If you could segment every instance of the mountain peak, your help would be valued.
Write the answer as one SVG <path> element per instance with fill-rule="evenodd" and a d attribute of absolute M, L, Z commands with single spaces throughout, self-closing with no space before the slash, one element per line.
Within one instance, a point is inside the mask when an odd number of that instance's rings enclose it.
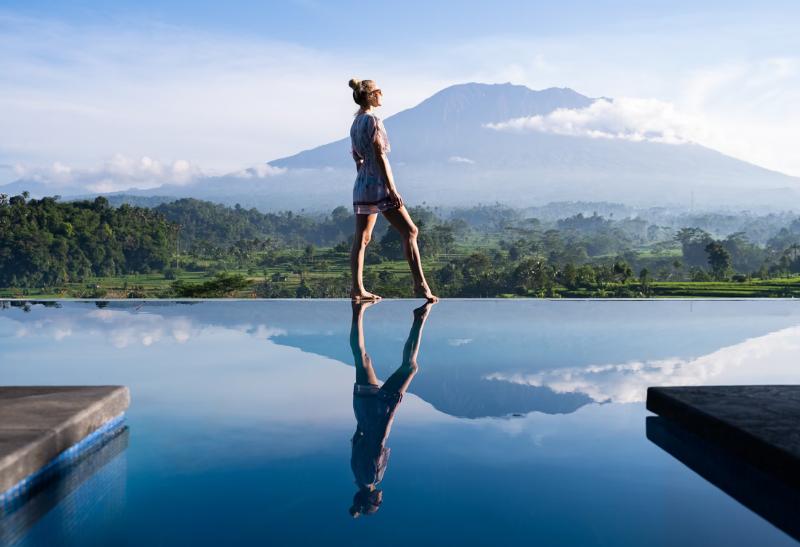
<path fill-rule="evenodd" d="M 516 117 L 548 114 L 558 108 L 583 108 L 590 105 L 594 100 L 570 89 L 553 87 L 538 91 L 525 86 L 510 83 L 492 84 L 470 82 L 450 86 L 438 92 L 415 107 L 399 113 L 389 119 L 410 117 L 439 118 L 450 123 L 481 124 L 503 121 Z"/>
<path fill-rule="evenodd" d="M 752 206 L 754 190 L 763 204 L 771 204 L 798 200 L 798 180 L 751 165 L 698 145 L 679 144 L 560 134 L 546 131 L 501 132 L 486 125 L 522 117 L 545 116 L 559 109 L 583 109 L 598 101 L 564 86 L 536 90 L 510 83 L 491 84 L 470 82 L 449 86 L 415 106 L 385 119 L 392 146 L 392 165 L 404 191 L 418 202 L 453 205 L 496 202 L 520 206 L 562 200 L 623 201 L 630 204 L 669 205 L 690 203 L 718 206 L 745 203 Z M 307 183 L 315 197 L 322 191 L 321 179 L 344 196 L 352 183 L 353 167 L 347 138 L 285 158 L 274 160 L 269 164 L 288 169 L 287 176 L 292 193 Z"/>
<path fill-rule="evenodd" d="M 535 90 L 521 84 L 515 84 L 510 82 L 498 83 L 466 82 L 464 83 L 454 84 L 443 89 L 431 96 L 431 98 L 441 95 L 455 94 L 465 92 L 476 92 L 486 95 L 494 93 L 497 94 L 509 93 L 530 94 L 550 94 L 573 95 L 584 96 L 568 87 L 551 87 L 539 90 Z"/>

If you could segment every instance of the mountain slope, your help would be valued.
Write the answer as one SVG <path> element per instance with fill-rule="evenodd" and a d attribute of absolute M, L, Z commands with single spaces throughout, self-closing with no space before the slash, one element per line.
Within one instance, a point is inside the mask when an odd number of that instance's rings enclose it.
<path fill-rule="evenodd" d="M 474 152 L 496 148 L 491 144 L 487 147 L 483 139 L 466 141 L 465 136 L 483 135 L 490 140 L 503 134 L 483 128 L 483 124 L 497 122 L 517 117 L 547 114 L 558 108 L 585 108 L 594 101 L 569 89 L 552 88 L 541 91 L 533 91 L 523 86 L 507 84 L 464 84 L 449 87 L 437 93 L 413 108 L 405 110 L 386 119 L 385 123 L 393 146 L 392 159 L 403 162 L 419 161 L 436 163 L 457 155 L 456 152 Z M 274 166 L 293 168 L 351 167 L 349 136 L 340 140 L 289 157 L 271 161 Z"/>
<path fill-rule="evenodd" d="M 594 100 L 567 89 L 554 88 L 538 91 L 515 85 L 462 84 L 445 89 L 414 108 L 399 113 L 385 120 L 392 145 L 391 160 L 401 189 L 411 201 L 458 205 L 498 201 L 511 204 L 532 205 L 552 200 L 573 199 L 611 200 L 639 205 L 688 205 L 693 198 L 697 206 L 797 205 L 800 180 L 747 163 L 695 144 L 673 144 L 566 136 L 535 132 L 511 133 L 497 131 L 484 126 L 517 117 L 547 114 L 558 108 L 576 109 L 589 106 Z M 342 179 L 353 178 L 348 138 L 269 163 L 275 166 L 297 169 L 329 169 L 329 181 L 344 192 L 348 187 L 336 177 L 339 168 L 351 171 Z"/>

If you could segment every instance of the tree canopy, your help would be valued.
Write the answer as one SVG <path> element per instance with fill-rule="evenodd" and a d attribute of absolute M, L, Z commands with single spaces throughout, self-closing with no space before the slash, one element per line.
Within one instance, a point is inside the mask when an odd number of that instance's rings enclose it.
<path fill-rule="evenodd" d="M 10 197 L 0 195 L 0 286 L 42 286 L 82 280 L 91 276 L 110 276 L 135 272 L 159 271 L 167 266 L 171 253 L 174 228 L 160 213 L 149 209 L 124 205 L 118 208 L 111 207 L 105 198 L 99 197 L 92 201 L 58 202 L 58 196 L 27 200 L 25 195 Z"/>

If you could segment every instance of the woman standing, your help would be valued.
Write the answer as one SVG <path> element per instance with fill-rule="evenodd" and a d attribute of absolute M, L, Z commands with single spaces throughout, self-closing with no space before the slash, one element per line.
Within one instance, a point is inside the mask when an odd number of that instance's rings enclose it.
<path fill-rule="evenodd" d="M 387 155 L 390 148 L 386 132 L 380 119 L 373 110 L 382 105 L 382 92 L 372 80 L 350 79 L 349 84 L 353 91 L 353 99 L 359 106 L 350 131 L 353 158 L 356 164 L 357 173 L 353 193 L 353 201 L 356 220 L 351 259 L 352 282 L 351 299 L 356 301 L 381 299 L 378 295 L 368 292 L 363 286 L 363 265 L 366 246 L 369 242 L 379 211 L 390 223 L 400 233 L 404 252 L 414 280 L 414 294 L 434 303 L 439 299 L 433 294 L 425 279 L 417 243 L 418 229 L 410 217 L 396 188 Z"/>

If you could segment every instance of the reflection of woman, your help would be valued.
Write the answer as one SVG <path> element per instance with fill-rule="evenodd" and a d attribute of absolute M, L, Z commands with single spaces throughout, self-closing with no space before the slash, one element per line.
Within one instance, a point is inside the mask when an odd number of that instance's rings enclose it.
<path fill-rule="evenodd" d="M 353 310 L 350 339 L 356 370 L 356 381 L 353 394 L 353 406 L 357 424 L 352 440 L 351 467 L 359 490 L 354 496 L 350 513 L 354 518 L 364 514 L 371 514 L 377 511 L 382 501 L 382 491 L 377 488 L 383 477 L 391 450 L 385 446 L 397 406 L 401 400 L 418 368 L 416 362 L 423 326 L 433 304 L 429 302 L 414 310 L 414 320 L 403 350 L 403 358 L 399 367 L 381 387 L 375 374 L 370 357 L 366 352 L 363 329 L 363 312 L 375 302 L 353 303 Z"/>
<path fill-rule="evenodd" d="M 353 191 L 353 202 L 356 221 L 354 239 L 351 254 L 352 287 L 351 298 L 355 300 L 375 300 L 381 297 L 367 291 L 363 284 L 363 265 L 366 246 L 370 240 L 379 211 L 401 235 L 404 254 L 409 264 L 414 282 L 414 293 L 434 303 L 437 299 L 425 279 L 417 242 L 418 229 L 412 220 L 395 185 L 393 175 L 388 160 L 389 142 L 384 126 L 374 110 L 382 104 L 382 92 L 372 80 L 351 79 L 349 84 L 353 91 L 353 99 L 360 107 L 352 124 L 350 132 L 353 158 L 356 164 L 357 174 Z"/>

